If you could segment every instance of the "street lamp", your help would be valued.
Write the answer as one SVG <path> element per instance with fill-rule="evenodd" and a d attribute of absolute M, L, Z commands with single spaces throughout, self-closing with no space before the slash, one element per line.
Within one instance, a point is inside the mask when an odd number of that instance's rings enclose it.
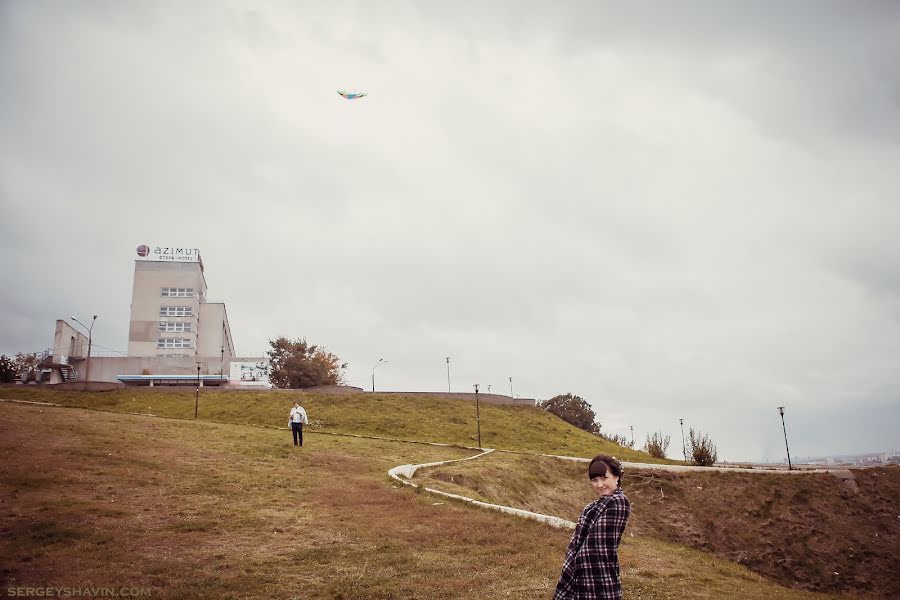
<path fill-rule="evenodd" d="M 389 362 L 382 358 L 381 358 L 373 365 L 372 372 L 372 392 L 375 392 L 375 368 L 381 364 Z"/>
<path fill-rule="evenodd" d="M 786 447 L 789 470 L 792 470 L 792 466 L 790 457 L 787 437 L 786 433 L 786 429 L 784 421 L 784 406 L 780 406 L 778 409 L 781 416 L 783 428 Z"/>
<path fill-rule="evenodd" d="M 199 396 L 200 386 L 200 379 L 201 363 L 197 361 L 196 365 L 197 373 L 197 381 L 195 401 L 195 414 L 194 418 L 196 419 L 198 415 Z"/>
<path fill-rule="evenodd" d="M 683 446 L 683 452 L 684 460 L 687 461 L 686 448 L 684 435 L 683 424 L 683 418 L 680 418 L 679 420 L 681 427 L 681 431 Z"/>
<path fill-rule="evenodd" d="M 89 374 L 90 376 L 90 362 L 92 342 L 92 329 L 97 318 L 97 315 L 93 315 L 90 327 L 88 327 L 76 318 L 77 317 L 71 316 L 72 320 L 80 325 L 88 332 L 89 338 L 88 350 L 86 363 L 85 374 L 85 381 L 90 381 Z"/>
<path fill-rule="evenodd" d="M 446 357 L 447 369 L 448 390 L 448 394 L 449 393 L 451 392 L 450 383 L 450 356 Z"/>
<path fill-rule="evenodd" d="M 479 397 L 479 384 L 474 384 L 474 388 L 476 400 L 476 414 L 477 430 L 477 434 L 478 448 L 481 449 L 480 420 Z"/>

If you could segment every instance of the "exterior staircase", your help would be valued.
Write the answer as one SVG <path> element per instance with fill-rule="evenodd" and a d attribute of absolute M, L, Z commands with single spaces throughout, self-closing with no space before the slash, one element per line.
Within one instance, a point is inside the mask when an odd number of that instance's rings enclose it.
<path fill-rule="evenodd" d="M 67 364 L 64 364 L 59 367 L 61 376 L 64 382 L 73 382 L 77 381 L 77 373 L 72 366 Z"/>

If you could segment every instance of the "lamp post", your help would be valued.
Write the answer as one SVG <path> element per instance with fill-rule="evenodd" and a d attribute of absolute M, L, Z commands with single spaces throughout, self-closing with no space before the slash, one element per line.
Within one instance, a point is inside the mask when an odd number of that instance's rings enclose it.
<path fill-rule="evenodd" d="M 513 389 L 513 379 L 510 375 L 509 379 L 510 389 L 510 397 L 513 398 L 514 398 Z"/>
<path fill-rule="evenodd" d="M 375 368 L 381 364 L 389 362 L 382 358 L 379 358 L 378 362 L 377 362 L 373 365 L 372 372 L 372 392 L 375 392 Z"/>
<path fill-rule="evenodd" d="M 687 461 L 686 448 L 684 435 L 683 426 L 683 418 L 680 418 L 679 420 L 681 427 L 681 433 L 683 445 L 683 452 L 684 460 Z"/>
<path fill-rule="evenodd" d="M 480 420 L 479 397 L 479 384 L 474 384 L 474 388 L 476 400 L 476 412 L 477 432 L 477 436 L 478 448 L 481 449 Z"/>
<path fill-rule="evenodd" d="M 450 356 L 446 357 L 447 370 L 448 392 L 449 393 L 451 392 L 450 381 Z"/>
<path fill-rule="evenodd" d="M 197 381 L 195 401 L 195 413 L 194 418 L 196 419 L 198 416 L 199 394 L 200 388 L 200 379 L 201 363 L 197 361 L 196 365 L 197 373 Z"/>
<path fill-rule="evenodd" d="M 787 437 L 786 433 L 786 429 L 784 419 L 784 406 L 779 406 L 778 410 L 781 417 L 783 428 L 786 447 L 787 455 L 789 470 L 792 470 L 792 466 L 790 457 Z"/>
<path fill-rule="evenodd" d="M 88 350 L 86 362 L 85 375 L 85 381 L 90 381 L 90 363 L 92 343 L 92 329 L 97 318 L 97 315 L 93 315 L 90 327 L 85 325 L 75 317 L 71 316 L 72 320 L 82 326 L 88 333 L 89 337 Z"/>

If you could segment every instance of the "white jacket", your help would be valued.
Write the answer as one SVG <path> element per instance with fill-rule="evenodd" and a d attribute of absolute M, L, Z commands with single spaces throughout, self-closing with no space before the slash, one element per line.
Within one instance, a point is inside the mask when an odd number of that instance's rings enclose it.
<path fill-rule="evenodd" d="M 289 421 L 296 423 L 308 424 L 308 418 L 305 410 L 301 407 L 292 407 L 290 413 Z"/>

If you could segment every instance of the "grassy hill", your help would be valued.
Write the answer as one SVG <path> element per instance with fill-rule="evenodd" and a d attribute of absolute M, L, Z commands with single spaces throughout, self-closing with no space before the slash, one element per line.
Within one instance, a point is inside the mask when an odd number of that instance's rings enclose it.
<path fill-rule="evenodd" d="M 206 420 L 175 420 L 110 412 L 0 403 L 0 575 L 5 587 L 75 586 L 152 587 L 152 598 L 218 598 L 414 599 L 524 599 L 550 598 L 570 533 L 539 524 L 439 499 L 395 484 L 384 474 L 390 466 L 473 455 L 468 450 L 310 433 L 304 448 L 294 448 L 286 431 Z M 656 600 L 683 598 L 771 600 L 836 598 L 781 587 L 739 565 L 677 545 L 641 536 L 628 537 L 622 546 L 621 557 L 627 599 Z M 185 412 L 184 399 L 147 394 L 154 413 L 170 400 L 173 410 Z M 107 407 L 124 409 L 129 397 L 107 397 Z M 320 399 L 310 404 L 315 419 L 332 399 Z M 280 425 L 285 411 L 275 410 L 273 424 Z"/>
<path fill-rule="evenodd" d="M 472 446 L 476 445 L 476 418 L 474 401 L 422 396 L 384 395 L 365 393 L 343 395 L 262 391 L 200 391 L 199 418 L 215 422 L 262 425 L 285 427 L 291 403 L 297 398 L 309 414 L 312 430 Z M 482 403 L 480 407 L 482 446 L 552 454 L 590 457 L 600 453 L 612 454 L 623 460 L 641 462 L 672 462 L 655 460 L 646 453 L 624 448 L 572 426 L 553 415 L 532 407 L 501 406 Z M 0 397 L 52 402 L 64 405 L 123 412 L 148 413 L 165 417 L 194 418 L 195 395 L 193 389 L 130 389 L 99 393 L 55 391 L 21 387 L 0 388 Z"/>

